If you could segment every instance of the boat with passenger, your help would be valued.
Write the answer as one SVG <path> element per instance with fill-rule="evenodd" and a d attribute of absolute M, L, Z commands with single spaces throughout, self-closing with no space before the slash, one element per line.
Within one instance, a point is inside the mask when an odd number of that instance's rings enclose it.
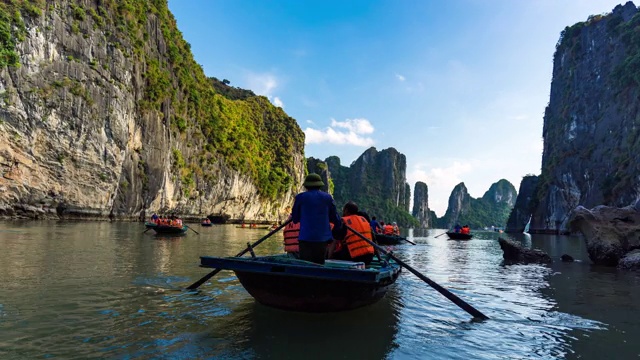
<path fill-rule="evenodd" d="M 375 234 L 375 238 L 374 240 L 380 245 L 395 245 L 400 244 L 408 240 L 404 237 L 403 237 L 396 235 L 379 234 Z"/>
<path fill-rule="evenodd" d="M 469 233 L 469 234 L 457 232 L 447 232 L 446 234 L 448 235 L 449 239 L 454 240 L 470 240 L 473 236 L 473 235 Z"/>
<path fill-rule="evenodd" d="M 400 274 L 402 267 L 390 259 L 374 259 L 366 268 L 364 263 L 338 260 L 326 260 L 324 265 L 298 259 L 288 254 L 253 257 L 249 258 L 231 257 L 226 258 L 205 256 L 201 257 L 201 267 L 234 271 L 243 287 L 261 304 L 285 310 L 308 312 L 332 312 L 349 310 L 372 304 L 381 299 Z"/>

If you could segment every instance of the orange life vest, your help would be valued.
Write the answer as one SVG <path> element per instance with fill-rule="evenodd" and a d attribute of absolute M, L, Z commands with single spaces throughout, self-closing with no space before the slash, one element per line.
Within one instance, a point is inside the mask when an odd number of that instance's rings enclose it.
<path fill-rule="evenodd" d="M 348 249 L 351 258 L 355 258 L 361 256 L 374 253 L 374 247 L 350 230 L 347 230 L 347 233 L 344 239 Z M 345 223 L 368 239 L 372 240 L 371 228 L 369 223 L 364 217 L 357 215 L 350 215 L 342 218 Z"/>
<path fill-rule="evenodd" d="M 383 231 L 384 235 L 393 235 L 393 227 L 394 226 L 386 224 L 388 225 L 385 225 Z"/>
<path fill-rule="evenodd" d="M 300 223 L 295 224 L 291 221 L 284 229 L 283 233 L 284 237 L 284 243 L 285 249 L 284 247 L 285 252 L 289 253 L 294 252 L 299 252 L 299 244 L 298 240 L 300 227 Z"/>
<path fill-rule="evenodd" d="M 465 226 L 464 228 L 463 226 L 460 232 L 463 234 L 469 234 L 470 232 L 470 228 Z"/>

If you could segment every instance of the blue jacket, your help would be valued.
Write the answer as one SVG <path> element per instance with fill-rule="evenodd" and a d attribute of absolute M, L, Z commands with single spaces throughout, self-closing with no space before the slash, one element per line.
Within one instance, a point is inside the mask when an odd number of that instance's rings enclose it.
<path fill-rule="evenodd" d="M 295 199 L 292 211 L 292 223 L 300 223 L 299 241 L 322 242 L 326 242 L 332 239 L 332 234 L 329 222 L 333 223 L 335 227 L 340 227 L 342 221 L 337 212 L 334 200 L 330 194 L 315 189 L 304 192 L 298 194 Z"/>
<path fill-rule="evenodd" d="M 377 232 L 378 229 L 382 230 L 381 229 L 379 222 L 376 220 L 372 220 L 370 223 L 371 228 L 373 232 Z"/>

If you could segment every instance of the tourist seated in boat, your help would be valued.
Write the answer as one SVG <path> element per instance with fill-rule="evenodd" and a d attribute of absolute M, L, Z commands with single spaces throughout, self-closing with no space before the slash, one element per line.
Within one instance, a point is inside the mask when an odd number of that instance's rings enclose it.
<path fill-rule="evenodd" d="M 394 231 L 393 226 L 390 224 L 387 224 L 383 225 L 383 234 L 386 235 L 393 235 Z"/>
<path fill-rule="evenodd" d="M 460 233 L 463 234 L 470 234 L 470 229 L 468 225 L 465 225 L 461 228 Z"/>
<path fill-rule="evenodd" d="M 284 243 L 284 251 L 289 254 L 297 258 L 299 257 L 299 246 L 298 239 L 300 227 L 300 223 L 296 223 L 290 222 L 285 227 L 283 231 Z"/>
<path fill-rule="evenodd" d="M 321 177 L 318 174 L 312 173 L 305 178 L 303 185 L 307 190 L 296 195 L 291 215 L 293 224 L 300 224 L 299 239 L 299 255 L 300 259 L 313 262 L 320 264 L 324 264 L 328 244 L 332 242 L 332 236 L 330 223 L 333 223 L 335 227 L 340 227 L 342 220 L 338 215 L 334 199 L 331 195 L 320 190 L 324 185 Z"/>
<path fill-rule="evenodd" d="M 400 235 L 400 231 L 398 226 L 396 222 L 393 222 L 392 225 L 393 231 L 393 235 L 398 236 Z"/>
<path fill-rule="evenodd" d="M 454 232 L 456 233 L 460 233 L 461 229 L 462 229 L 460 225 L 458 224 L 456 224 L 454 228 Z"/>
<path fill-rule="evenodd" d="M 155 213 L 153 213 L 151 217 L 151 222 L 158 224 L 159 218 L 159 216 Z"/>
<path fill-rule="evenodd" d="M 373 233 L 379 233 L 381 232 L 381 228 L 380 224 L 377 220 L 375 216 L 373 216 L 370 223 L 371 228 Z"/>
<path fill-rule="evenodd" d="M 210 224 L 211 222 L 208 218 L 204 218 L 206 219 L 203 219 L 202 223 L 205 224 Z"/>
<path fill-rule="evenodd" d="M 374 247 L 345 226 L 338 228 L 334 228 L 333 235 L 336 240 L 333 245 L 333 249 L 330 255 L 331 259 L 344 260 L 358 262 L 362 262 L 366 265 L 370 264 L 373 259 L 374 253 Z M 343 223 L 347 225 L 371 241 L 373 240 L 370 223 L 366 219 L 358 214 L 358 206 L 352 202 L 348 202 L 343 208 L 343 215 L 342 219 Z"/>

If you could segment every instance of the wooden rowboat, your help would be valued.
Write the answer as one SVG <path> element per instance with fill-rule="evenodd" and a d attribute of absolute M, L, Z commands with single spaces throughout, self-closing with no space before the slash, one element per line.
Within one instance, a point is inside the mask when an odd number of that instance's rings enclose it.
<path fill-rule="evenodd" d="M 244 288 L 261 304 L 285 310 L 308 312 L 329 312 L 350 310 L 375 303 L 383 297 L 389 287 L 395 282 L 401 271 L 401 267 L 393 261 L 381 263 L 375 259 L 366 269 L 362 269 L 364 264 L 345 261 L 329 260 L 323 265 L 296 259 L 285 254 L 281 255 L 248 258 L 230 257 L 225 258 L 201 256 L 201 267 L 233 270 Z"/>
<path fill-rule="evenodd" d="M 184 234 L 187 232 L 188 228 L 185 224 L 181 227 L 162 225 L 155 225 L 157 226 L 151 228 L 157 233 L 155 234 Z"/>
<path fill-rule="evenodd" d="M 471 234 L 465 234 L 453 232 L 447 232 L 448 237 L 453 240 L 467 240 L 471 239 L 473 235 Z"/>
<path fill-rule="evenodd" d="M 394 245 L 404 243 L 406 240 L 406 238 L 399 236 L 393 235 L 375 234 L 375 241 L 380 245 Z"/>

